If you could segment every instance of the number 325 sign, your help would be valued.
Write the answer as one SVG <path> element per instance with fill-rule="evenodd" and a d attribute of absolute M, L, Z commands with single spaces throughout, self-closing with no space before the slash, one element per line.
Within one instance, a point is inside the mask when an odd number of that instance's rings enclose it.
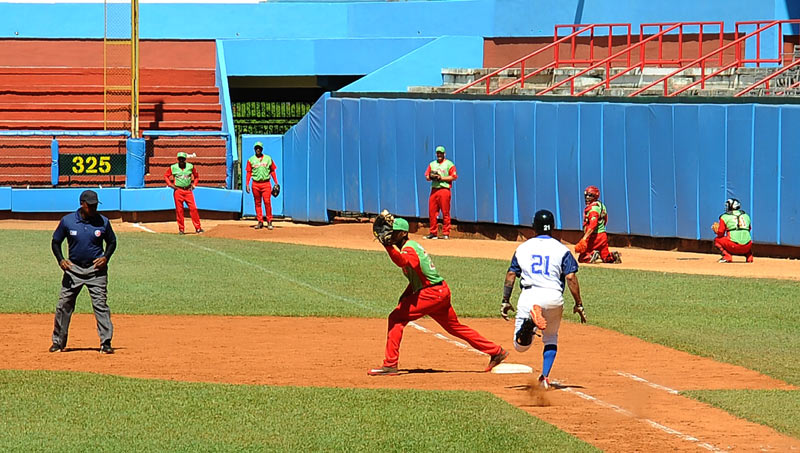
<path fill-rule="evenodd" d="M 107 175 L 124 175 L 126 171 L 125 160 L 125 156 L 120 154 L 59 154 L 59 175 L 76 176 Z"/>

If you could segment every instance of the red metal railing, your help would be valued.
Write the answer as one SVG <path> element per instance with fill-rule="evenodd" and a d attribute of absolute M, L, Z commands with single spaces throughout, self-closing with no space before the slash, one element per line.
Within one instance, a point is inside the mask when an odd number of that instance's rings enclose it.
<path fill-rule="evenodd" d="M 685 65 L 630 94 L 629 97 L 635 96 L 660 83 L 664 84 L 664 96 L 670 97 L 675 96 L 699 84 L 705 89 L 705 81 L 719 74 L 732 67 L 741 66 L 742 60 L 740 50 L 741 45 L 745 40 L 757 35 L 783 22 L 792 22 L 790 21 L 772 21 L 748 34 L 737 38 L 733 41 Z M 698 64 L 700 65 L 701 71 L 701 76 L 699 80 L 687 85 L 672 93 L 669 93 L 668 82 L 670 78 Z M 737 57 L 733 62 L 718 68 L 709 74 L 706 74 L 706 61 L 718 53 L 722 53 L 727 49 L 737 45 Z"/>
<path fill-rule="evenodd" d="M 625 53 L 630 53 L 638 47 L 643 46 L 652 41 L 678 28 L 681 24 L 675 24 L 669 27 L 614 54 L 561 81 L 554 84 L 536 94 L 543 95 L 566 83 L 570 82 L 570 94 L 575 96 L 575 80 L 584 74 L 600 66 L 605 66 L 606 74 L 606 79 L 577 94 L 578 96 L 595 89 L 605 83 L 606 88 L 610 88 L 610 82 L 628 72 L 636 67 L 641 65 L 641 62 L 625 69 L 613 76 L 609 76 L 611 70 L 611 66 L 610 62 L 614 59 Z"/>
<path fill-rule="evenodd" d="M 755 35 L 756 44 L 755 48 L 756 56 L 754 59 L 746 58 L 746 40 L 736 48 L 736 58 L 742 65 L 747 64 L 755 64 L 758 68 L 763 64 L 781 64 L 785 63 L 783 51 L 783 25 L 787 23 L 799 23 L 796 21 L 788 20 L 786 21 L 780 21 L 780 25 L 776 33 L 777 37 L 777 50 L 778 56 L 775 58 L 761 57 L 761 43 L 762 39 L 761 32 Z M 743 21 L 735 23 L 735 39 L 744 34 L 741 28 L 750 26 L 754 26 L 759 29 L 766 24 L 772 23 L 774 21 Z"/>
<path fill-rule="evenodd" d="M 589 49 L 593 49 L 593 42 L 594 30 L 597 28 L 608 28 L 610 36 L 613 27 L 624 26 L 628 26 L 628 36 L 630 37 L 630 24 L 594 24 L 587 25 L 575 31 L 564 37 L 558 38 L 556 31 L 554 34 L 554 42 L 546 46 L 516 60 L 456 90 L 451 94 L 458 94 L 474 86 L 485 82 L 486 88 L 486 94 L 495 94 L 519 83 L 523 89 L 526 80 L 550 68 L 555 68 L 559 64 L 570 60 L 561 61 L 559 58 L 559 47 L 562 43 L 573 41 L 569 55 L 574 55 L 575 49 L 574 39 L 579 36 L 589 32 L 592 45 Z M 521 69 L 521 77 L 493 90 L 490 89 L 491 79 L 504 71 L 517 66 L 518 64 Z M 554 50 L 554 60 L 530 73 L 526 73 L 526 61 L 549 50 Z M 561 26 L 556 25 L 556 29 Z"/>
<path fill-rule="evenodd" d="M 627 32 L 623 35 L 616 35 L 616 37 L 622 36 L 626 36 L 626 46 L 630 46 L 631 42 L 631 24 L 602 24 L 595 27 L 608 30 L 607 36 L 596 36 L 594 27 L 590 30 L 589 43 L 589 59 L 579 58 L 576 55 L 578 47 L 578 36 L 573 36 L 570 41 L 569 58 L 562 59 L 559 51 L 559 47 L 556 47 L 554 55 L 555 67 L 564 66 L 569 65 L 573 67 L 593 64 L 602 59 L 612 54 L 613 50 L 613 39 L 615 36 L 613 33 L 615 28 L 624 28 Z M 589 24 L 567 24 L 565 25 L 555 25 L 554 30 L 554 41 L 557 41 L 561 30 L 567 29 L 575 32 L 577 29 L 589 26 Z M 608 49 L 605 57 L 595 57 L 595 41 L 601 42 L 605 41 Z M 630 54 L 625 64 L 630 65 Z"/>
<path fill-rule="evenodd" d="M 797 60 L 773 73 L 767 77 L 761 80 L 756 82 L 744 89 L 735 94 L 734 97 L 739 97 L 749 92 L 758 86 L 764 84 L 768 95 L 770 88 L 770 81 L 774 78 L 783 73 L 796 66 L 800 65 L 800 60 Z M 799 85 L 800 85 L 800 82 L 797 82 L 791 86 L 787 88 L 787 90 L 792 89 Z M 779 93 L 783 94 L 784 92 Z"/>
<path fill-rule="evenodd" d="M 677 59 L 671 59 L 665 58 L 663 53 L 664 45 L 663 39 L 664 35 L 659 36 L 658 43 L 658 54 L 656 59 L 648 59 L 646 54 L 647 50 L 645 46 L 640 47 L 640 60 L 643 67 L 650 65 L 661 67 L 665 65 L 675 65 L 680 66 L 696 57 L 684 57 L 684 51 L 685 35 L 693 35 L 694 33 L 687 32 L 686 27 L 697 28 L 698 42 L 698 48 L 697 59 L 703 55 L 704 35 L 708 35 L 711 33 L 705 33 L 705 27 L 715 27 L 719 30 L 712 36 L 718 36 L 719 41 L 717 47 L 722 47 L 724 44 L 724 24 L 721 20 L 714 22 L 681 22 L 677 31 L 678 41 L 678 55 Z M 651 23 L 640 25 L 639 41 L 645 40 L 645 28 L 651 28 L 658 27 L 658 32 L 663 31 L 665 27 L 674 25 L 676 23 Z M 719 64 L 722 65 L 723 61 L 723 54 L 719 55 Z"/>

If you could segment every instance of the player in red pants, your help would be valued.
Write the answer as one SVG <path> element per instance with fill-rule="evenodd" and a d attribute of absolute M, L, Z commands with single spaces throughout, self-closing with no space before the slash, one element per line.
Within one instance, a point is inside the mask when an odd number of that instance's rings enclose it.
<path fill-rule="evenodd" d="M 585 208 L 583 214 L 583 221 L 584 235 L 581 240 L 575 247 L 575 251 L 579 254 L 578 259 L 579 263 L 594 263 L 598 261 L 617 264 L 622 262 L 620 252 L 611 252 L 608 247 L 608 240 L 606 232 L 606 225 L 608 221 L 607 212 L 605 205 L 599 201 L 600 193 L 599 189 L 595 186 L 588 186 L 584 192 Z"/>
<path fill-rule="evenodd" d="M 276 188 L 278 185 L 276 170 L 276 165 L 270 155 L 263 155 L 263 144 L 257 141 L 254 146 L 255 155 L 250 157 L 246 166 L 246 179 L 245 190 L 249 193 L 250 180 L 253 180 L 252 186 L 255 204 L 256 217 L 258 222 L 254 229 L 259 229 L 263 228 L 263 224 L 264 216 L 262 212 L 262 199 L 266 210 L 267 230 L 273 230 L 272 219 L 271 198 L 272 186 L 270 182 L 270 178 L 275 181 Z"/>
<path fill-rule="evenodd" d="M 455 166 L 451 161 L 445 158 L 445 148 L 442 146 L 436 146 L 436 160 L 431 162 L 427 168 L 425 174 L 426 179 L 431 181 L 431 191 L 429 199 L 429 209 L 430 227 L 429 234 L 423 238 L 428 239 L 438 239 L 438 214 L 441 209 L 443 220 L 443 229 L 441 239 L 449 239 L 451 224 L 450 206 L 451 200 L 451 187 L 453 182 L 458 178 Z"/>
<path fill-rule="evenodd" d="M 408 239 L 408 222 L 401 218 L 394 218 L 391 242 L 384 246 L 392 261 L 403 270 L 404 275 L 409 281 L 409 285 L 401 296 L 397 306 L 388 317 L 388 330 L 383 367 L 369 370 L 368 375 L 375 376 L 398 375 L 399 350 L 404 328 L 408 322 L 418 319 L 426 315 L 430 316 L 450 334 L 467 342 L 474 348 L 491 356 L 485 371 L 489 371 L 504 360 L 509 354 L 502 347 L 488 340 L 471 328 L 461 323 L 451 305 L 451 295 L 449 287 L 436 270 L 431 259 L 418 243 Z M 395 249 L 395 244 L 400 250 Z"/>
<path fill-rule="evenodd" d="M 715 247 L 719 250 L 722 256 L 719 260 L 720 263 L 728 263 L 732 262 L 732 255 L 738 255 L 745 256 L 746 262 L 753 263 L 751 227 L 751 219 L 749 215 L 742 210 L 739 200 L 731 198 L 725 201 L 726 212 L 719 216 L 719 221 L 712 226 L 712 229 L 716 235 L 714 242 Z"/>
<path fill-rule="evenodd" d="M 174 190 L 174 198 L 176 210 L 176 219 L 179 229 L 179 234 L 184 234 L 184 209 L 183 204 L 185 202 L 189 209 L 192 222 L 196 232 L 199 234 L 204 232 L 201 226 L 199 215 L 192 192 L 197 185 L 200 177 L 192 164 L 186 162 L 187 156 L 185 152 L 177 152 L 178 163 L 174 164 L 166 170 L 164 177 L 167 185 Z"/>

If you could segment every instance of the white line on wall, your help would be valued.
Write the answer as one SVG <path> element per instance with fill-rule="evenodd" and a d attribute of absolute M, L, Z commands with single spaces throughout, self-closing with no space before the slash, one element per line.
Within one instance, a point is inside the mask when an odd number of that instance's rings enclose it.
<path fill-rule="evenodd" d="M 651 382 L 647 380 L 636 375 L 621 371 L 617 371 L 618 375 L 629 378 L 635 381 L 643 383 L 651 387 L 656 389 L 665 391 L 671 394 L 675 394 L 676 395 L 680 393 L 679 391 L 674 389 Z"/>

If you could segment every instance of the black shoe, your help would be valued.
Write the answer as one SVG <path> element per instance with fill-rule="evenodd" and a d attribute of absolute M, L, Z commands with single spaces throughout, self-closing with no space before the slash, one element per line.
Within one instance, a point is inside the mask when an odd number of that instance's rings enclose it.
<path fill-rule="evenodd" d="M 518 345 L 523 346 L 530 346 L 533 340 L 534 329 L 535 325 L 532 319 L 530 318 L 525 319 L 521 327 L 516 336 L 515 340 Z"/>
<path fill-rule="evenodd" d="M 102 344 L 100 348 L 100 352 L 103 354 L 114 354 L 114 350 L 112 347 L 110 342 L 107 342 Z"/>
<path fill-rule="evenodd" d="M 449 235 L 444 235 L 440 238 L 443 240 L 448 240 L 450 239 Z"/>
<path fill-rule="evenodd" d="M 253 228 L 258 229 L 262 229 L 264 227 L 263 222 L 258 222 L 258 224 Z"/>
<path fill-rule="evenodd" d="M 272 222 L 268 222 L 267 229 L 269 230 L 273 230 L 273 227 Z"/>
<path fill-rule="evenodd" d="M 50 354 L 51 353 L 64 351 L 63 350 L 63 349 L 59 344 L 55 343 L 53 343 L 49 349 Z"/>
<path fill-rule="evenodd" d="M 196 233 L 199 234 L 205 233 L 204 232 L 204 231 L 201 227 L 200 229 L 196 229 Z"/>
<path fill-rule="evenodd" d="M 423 237 L 423 239 L 438 239 L 437 235 L 430 234 L 428 235 Z"/>
<path fill-rule="evenodd" d="M 179 230 L 179 233 L 177 234 L 181 235 L 185 235 L 185 232 L 183 230 Z"/>

